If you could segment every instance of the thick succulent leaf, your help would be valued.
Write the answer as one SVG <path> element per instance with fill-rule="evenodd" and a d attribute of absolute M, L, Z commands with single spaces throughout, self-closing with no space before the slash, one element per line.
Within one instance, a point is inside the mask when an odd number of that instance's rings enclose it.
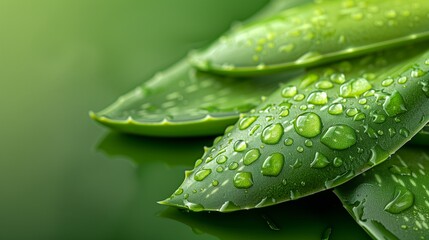
<path fill-rule="evenodd" d="M 429 38 L 429 1 L 425 0 L 408 1 L 404 0 L 392 0 L 388 1 L 372 0 L 360 1 L 328 0 L 322 0 L 292 8 L 282 12 L 275 16 L 247 26 L 237 31 L 226 35 L 207 49 L 196 53 L 192 57 L 192 62 L 202 70 L 219 73 L 226 75 L 245 75 L 264 74 L 297 67 L 312 66 L 325 62 L 379 50 L 417 40 Z"/>
<path fill-rule="evenodd" d="M 429 150 L 410 148 L 402 148 L 389 160 L 336 189 L 336 193 L 343 203 L 345 207 L 360 225 L 375 239 L 404 239 L 429 239 Z"/>
<path fill-rule="evenodd" d="M 355 176 L 380 163 L 397 150 L 421 129 L 429 120 L 427 112 L 429 105 L 429 52 L 425 46 L 398 49 L 318 68 L 310 71 L 305 75 L 278 90 L 259 107 L 241 119 L 235 126 L 228 128 L 223 138 L 216 139 L 213 147 L 206 150 L 204 156 L 196 162 L 195 169 L 186 173 L 186 178 L 178 190 L 169 198 L 160 203 L 180 207 L 196 211 L 206 210 L 225 211 L 262 207 L 298 198 L 340 185 Z"/>
<path fill-rule="evenodd" d="M 247 112 L 258 105 L 262 96 L 271 94 L 278 87 L 279 83 L 288 79 L 288 77 L 280 76 L 265 78 L 234 79 L 197 72 L 185 59 L 174 66 L 144 83 L 132 91 L 119 98 L 114 104 L 97 113 L 91 112 L 90 116 L 95 120 L 108 127 L 123 132 L 142 135 L 155 136 L 200 136 L 221 134 L 227 126 L 235 123 L 238 119 L 240 113 Z M 246 22 L 252 22 L 306 2 L 311 0 L 294 0 L 290 1 L 284 0 L 274 0 L 253 17 Z M 235 31 L 236 27 L 230 31 Z"/>
<path fill-rule="evenodd" d="M 125 132 L 144 135 L 157 136 L 195 136 L 219 134 L 223 132 L 225 127 L 236 122 L 240 113 L 247 112 L 256 107 L 261 101 L 262 96 L 269 95 L 276 90 L 281 82 L 287 81 L 290 77 L 286 74 L 261 78 L 247 78 L 235 79 L 217 76 L 200 72 L 191 67 L 185 60 L 167 71 L 158 75 L 131 92 L 119 98 L 115 103 L 99 113 L 91 113 L 91 117 L 97 121 L 114 129 Z"/>

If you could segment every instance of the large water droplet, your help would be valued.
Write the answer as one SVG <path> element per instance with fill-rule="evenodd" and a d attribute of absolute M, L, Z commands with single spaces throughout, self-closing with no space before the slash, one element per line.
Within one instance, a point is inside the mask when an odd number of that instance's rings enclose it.
<path fill-rule="evenodd" d="M 260 156 L 261 155 L 259 149 L 255 149 L 257 148 L 253 149 L 252 149 L 247 152 L 244 157 L 243 160 L 244 165 L 250 165 L 257 160 Z"/>
<path fill-rule="evenodd" d="M 358 97 L 364 93 L 372 88 L 372 86 L 367 80 L 363 78 L 359 78 L 351 81 L 344 84 L 340 87 L 340 96 L 348 98 L 357 97 Z"/>
<path fill-rule="evenodd" d="M 346 125 L 335 125 L 331 127 L 330 127 L 326 133 L 321 137 L 321 142 L 327 146 L 332 149 L 339 150 L 343 150 L 348 148 L 356 144 L 356 134 L 353 128 L 350 127 Z"/>
<path fill-rule="evenodd" d="M 281 124 L 277 123 L 278 124 L 271 125 L 265 128 L 262 133 L 261 136 L 261 140 L 263 143 L 271 145 L 276 144 L 280 141 L 281 137 L 283 136 L 284 130 L 283 126 Z"/>
<path fill-rule="evenodd" d="M 198 181 L 202 181 L 203 180 L 211 173 L 211 169 L 201 169 L 203 170 L 199 170 L 194 176 L 194 180 Z"/>
<path fill-rule="evenodd" d="M 257 117 L 253 117 L 255 116 L 251 117 L 246 117 L 242 118 L 239 122 L 239 128 L 240 130 L 244 130 L 248 128 L 251 124 L 257 120 Z"/>
<path fill-rule="evenodd" d="M 393 214 L 397 214 L 400 213 L 409 208 L 413 205 L 414 201 L 414 194 L 404 187 L 400 186 L 399 186 L 395 189 L 395 193 L 393 199 L 386 205 L 384 209 L 388 212 Z"/>
<path fill-rule="evenodd" d="M 274 153 L 272 154 L 266 158 L 262 166 L 261 173 L 265 176 L 278 176 L 282 170 L 283 169 L 284 161 L 284 156 L 280 153 Z"/>
<path fill-rule="evenodd" d="M 304 137 L 311 138 L 316 136 L 320 134 L 321 132 L 322 127 L 322 123 L 320 118 L 317 114 L 313 113 L 304 113 L 297 117 L 297 118 L 294 124 L 294 128 L 296 132 L 300 135 Z"/>
<path fill-rule="evenodd" d="M 234 177 L 233 181 L 235 187 L 241 189 L 245 189 L 250 188 L 253 184 L 253 180 L 252 173 L 248 172 L 238 172 Z"/>
<path fill-rule="evenodd" d="M 311 104 L 318 105 L 325 105 L 328 101 L 327 93 L 325 92 L 318 91 L 310 94 L 307 99 L 307 102 Z"/>
<path fill-rule="evenodd" d="M 403 98 L 399 92 L 397 91 L 395 91 L 390 97 L 389 95 L 383 105 L 383 109 L 384 109 L 388 116 L 393 117 L 407 111 L 407 108 L 405 107 L 405 103 Z"/>
<path fill-rule="evenodd" d="M 322 154 L 318 152 L 316 152 L 313 162 L 309 165 L 313 168 L 323 168 L 330 164 L 330 163 L 327 157 Z"/>
<path fill-rule="evenodd" d="M 216 157 L 216 161 L 218 164 L 222 164 L 226 162 L 228 158 L 227 157 L 223 155 L 218 155 L 220 156 Z"/>

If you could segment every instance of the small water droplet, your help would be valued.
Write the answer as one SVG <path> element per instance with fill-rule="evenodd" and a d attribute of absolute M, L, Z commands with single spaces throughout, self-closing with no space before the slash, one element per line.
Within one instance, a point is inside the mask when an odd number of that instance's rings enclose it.
<path fill-rule="evenodd" d="M 190 210 L 195 212 L 199 212 L 204 210 L 204 207 L 200 204 L 193 203 L 188 201 L 186 199 L 183 201 L 185 206 Z"/>
<path fill-rule="evenodd" d="M 291 98 L 295 96 L 298 92 L 297 88 L 294 86 L 289 86 L 285 87 L 282 91 L 282 96 L 285 98 Z"/>
<path fill-rule="evenodd" d="M 386 112 L 389 117 L 393 117 L 403 113 L 407 111 L 404 100 L 402 96 L 398 91 L 394 91 L 392 95 L 387 97 L 386 101 L 384 102 L 383 107 L 384 111 Z"/>
<path fill-rule="evenodd" d="M 304 150 L 304 148 L 300 146 L 299 146 L 296 148 L 297 152 L 302 153 Z"/>
<path fill-rule="evenodd" d="M 196 168 L 201 165 L 201 163 L 204 161 L 202 159 L 198 159 L 195 163 L 194 169 L 195 168 Z"/>
<path fill-rule="evenodd" d="M 339 150 L 343 150 L 349 148 L 355 144 L 356 144 L 356 134 L 353 128 L 350 127 L 346 125 L 340 125 L 335 125 L 329 128 L 326 132 L 321 138 L 321 142 L 327 146 L 332 149 Z"/>
<path fill-rule="evenodd" d="M 336 167 L 338 167 L 342 166 L 343 162 L 343 159 L 339 157 L 335 157 L 333 161 L 333 165 Z"/>
<path fill-rule="evenodd" d="M 346 113 L 347 116 L 351 117 L 355 116 L 359 112 L 357 108 L 351 108 L 347 110 Z"/>
<path fill-rule="evenodd" d="M 334 115 L 338 115 L 343 113 L 343 109 L 344 109 L 342 104 L 338 103 L 337 104 L 333 104 L 329 107 L 328 112 L 329 114 Z"/>
<path fill-rule="evenodd" d="M 326 81 L 321 81 L 317 82 L 315 86 L 317 87 L 315 88 L 322 89 L 329 89 L 333 88 L 334 85 L 329 81 L 328 81 L 324 80 Z"/>
<path fill-rule="evenodd" d="M 224 168 L 222 166 L 219 166 L 216 168 L 216 172 L 220 173 L 224 171 Z"/>
<path fill-rule="evenodd" d="M 384 123 L 386 120 L 386 116 L 382 114 L 372 114 L 371 117 L 372 122 L 379 124 Z"/>
<path fill-rule="evenodd" d="M 423 70 L 419 69 L 414 69 L 411 73 L 411 77 L 416 78 L 423 77 L 421 76 L 425 75 L 425 72 Z"/>
<path fill-rule="evenodd" d="M 283 135 L 284 131 L 284 129 L 282 125 L 278 123 L 269 126 L 264 129 L 261 135 L 261 141 L 266 144 L 273 145 L 278 143 Z"/>
<path fill-rule="evenodd" d="M 244 165 L 250 165 L 256 161 L 260 156 L 261 155 L 259 149 L 255 149 L 257 148 L 253 149 L 252 149 L 247 152 L 244 157 L 243 160 Z"/>
<path fill-rule="evenodd" d="M 218 186 L 219 184 L 220 183 L 216 180 L 213 180 L 212 182 L 212 186 Z"/>
<path fill-rule="evenodd" d="M 366 117 L 367 116 L 363 113 L 359 113 L 357 114 L 353 117 L 354 122 L 355 121 L 361 121 L 365 119 Z"/>
<path fill-rule="evenodd" d="M 401 84 L 405 84 L 408 80 L 409 79 L 405 76 L 402 76 L 404 77 L 400 77 L 398 80 L 398 83 Z"/>
<path fill-rule="evenodd" d="M 211 169 L 202 169 L 195 173 L 194 178 L 194 180 L 198 181 L 202 181 L 203 180 L 209 175 L 210 175 L 211 171 Z"/>
<path fill-rule="evenodd" d="M 228 169 L 233 170 L 237 169 L 239 165 L 238 164 L 237 162 L 233 162 L 229 164 Z"/>
<path fill-rule="evenodd" d="M 242 209 L 231 201 L 226 201 L 221 207 L 219 210 L 221 212 L 230 212 L 239 210 Z"/>
<path fill-rule="evenodd" d="M 346 182 L 352 178 L 354 177 L 354 173 L 351 169 L 350 171 L 347 171 L 340 175 L 330 180 L 325 181 L 325 187 L 328 189 L 338 186 Z"/>
<path fill-rule="evenodd" d="M 305 95 L 303 94 L 297 94 L 293 99 L 296 101 L 300 102 L 301 101 L 305 99 Z"/>
<path fill-rule="evenodd" d="M 176 190 L 174 194 L 178 196 L 182 194 L 184 192 L 182 188 L 180 188 Z"/>
<path fill-rule="evenodd" d="M 242 118 L 239 122 L 239 128 L 240 130 L 244 130 L 251 126 L 251 124 L 253 124 L 257 119 L 257 117 L 246 117 Z"/>
<path fill-rule="evenodd" d="M 325 105 L 328 101 L 327 92 L 317 91 L 312 93 L 308 96 L 307 101 L 308 103 L 316 105 Z"/>
<path fill-rule="evenodd" d="M 383 81 L 382 80 L 382 85 L 383 87 L 387 87 L 393 84 L 394 82 L 395 81 L 391 78 L 390 78 L 388 79 L 387 79 Z"/>
<path fill-rule="evenodd" d="M 327 157 L 322 154 L 318 152 L 316 152 L 315 156 L 311 164 L 309 165 L 313 168 L 324 168 L 328 165 L 330 164 L 330 163 Z"/>
<path fill-rule="evenodd" d="M 331 75 L 330 78 L 332 82 L 339 84 L 343 84 L 346 80 L 345 75 L 341 73 L 335 73 Z"/>
<path fill-rule="evenodd" d="M 320 118 L 317 114 L 313 113 L 309 112 L 311 113 L 305 113 L 298 116 L 294 124 L 295 131 L 300 135 L 304 137 L 311 138 L 316 136 L 320 134 L 321 132 L 322 127 L 322 123 Z"/>
<path fill-rule="evenodd" d="M 284 156 L 280 153 L 274 153 L 272 154 L 266 158 L 262 166 L 261 173 L 265 176 L 278 176 L 282 170 L 283 169 L 284 161 Z"/>
<path fill-rule="evenodd" d="M 372 86 L 367 80 L 363 78 L 359 78 L 351 81 L 344 84 L 340 87 L 340 96 L 348 98 L 357 97 L 358 97 L 364 93 L 372 88 Z"/>
<path fill-rule="evenodd" d="M 293 139 L 289 138 L 286 138 L 284 142 L 285 145 L 287 146 L 291 146 L 293 143 L 294 142 Z"/>
<path fill-rule="evenodd" d="M 249 136 L 253 136 L 260 127 L 260 125 L 258 124 L 254 126 L 250 129 L 249 134 Z"/>
<path fill-rule="evenodd" d="M 410 133 L 406 128 L 402 128 L 399 130 L 399 134 L 404 137 L 407 138 L 409 137 Z"/>
<path fill-rule="evenodd" d="M 234 150 L 237 152 L 241 152 L 247 149 L 247 143 L 243 140 L 239 140 L 235 142 L 234 146 Z"/>
<path fill-rule="evenodd" d="M 414 194 L 406 188 L 401 186 L 398 186 L 395 190 L 394 196 L 392 200 L 385 206 L 384 210 L 390 213 L 395 214 L 401 213 L 411 207 L 414 203 Z"/>
<path fill-rule="evenodd" d="M 218 155 L 220 156 L 216 157 L 216 161 L 218 164 L 222 164 L 226 162 L 228 158 L 227 157 L 223 155 Z"/>
<path fill-rule="evenodd" d="M 307 139 L 308 140 L 305 140 L 304 144 L 306 145 L 304 146 L 311 147 L 313 146 L 313 142 L 311 140 Z"/>
<path fill-rule="evenodd" d="M 248 172 L 238 172 L 234 177 L 233 181 L 236 188 L 243 189 L 247 189 L 253 186 L 253 180 L 252 173 Z"/>

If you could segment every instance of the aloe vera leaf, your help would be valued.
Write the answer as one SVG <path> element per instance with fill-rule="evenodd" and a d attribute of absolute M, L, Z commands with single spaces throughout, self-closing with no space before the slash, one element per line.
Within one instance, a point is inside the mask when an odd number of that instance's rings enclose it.
<path fill-rule="evenodd" d="M 271 94 L 278 86 L 280 82 L 289 78 L 284 76 L 271 77 L 266 79 L 255 78 L 249 79 L 234 79 L 202 73 L 195 70 L 186 60 L 182 61 L 168 69 L 163 73 L 156 76 L 135 89 L 119 98 L 116 102 L 98 113 L 90 112 L 91 118 L 104 125 L 118 131 L 135 134 L 151 136 L 169 136 L 173 137 L 198 136 L 221 134 L 227 126 L 235 123 L 238 119 L 240 113 L 247 112 L 258 105 L 262 96 Z M 274 0 L 247 22 L 256 21 L 279 12 L 283 10 L 309 1 L 298 1 Z"/>
<path fill-rule="evenodd" d="M 344 206 L 360 225 L 375 239 L 429 239 L 429 233 L 429 151 L 424 149 L 406 148 L 401 149 L 386 162 L 376 167 L 347 183 L 335 189 L 335 192 L 342 202 Z"/>
<path fill-rule="evenodd" d="M 408 1 L 404 0 L 381 1 L 377 0 L 355 1 L 333 0 L 329 1 L 317 1 L 286 10 L 273 17 L 248 25 L 235 32 L 226 35 L 206 49 L 195 53 L 190 57 L 193 64 L 202 70 L 227 75 L 246 75 L 265 74 L 293 68 L 313 66 L 330 61 L 341 59 L 415 41 L 429 38 L 429 1 L 425 0 Z"/>
<path fill-rule="evenodd" d="M 114 129 L 124 132 L 152 136 L 200 136 L 218 134 L 222 133 L 227 126 L 236 122 L 240 113 L 248 112 L 259 104 L 264 95 L 268 95 L 278 88 L 280 83 L 290 78 L 288 74 L 267 77 L 263 79 L 257 78 L 249 78 L 235 79 L 199 72 L 190 66 L 185 60 L 167 71 L 155 77 L 133 91 L 119 98 L 115 103 L 99 113 L 91 113 L 91 117 L 95 120 Z"/>
<path fill-rule="evenodd" d="M 429 51 L 423 53 L 427 46 L 396 49 L 322 67 L 309 71 L 306 75 L 295 80 L 278 90 L 256 109 L 245 116 L 234 126 L 227 129 L 224 137 L 216 139 L 213 147 L 206 150 L 202 158 L 197 161 L 193 170 L 186 172 L 184 181 L 175 194 L 160 203 L 189 209 L 195 211 L 231 211 L 268 206 L 295 199 L 337 186 L 383 161 L 408 141 L 429 121 L 427 110 L 429 106 L 429 61 Z"/>

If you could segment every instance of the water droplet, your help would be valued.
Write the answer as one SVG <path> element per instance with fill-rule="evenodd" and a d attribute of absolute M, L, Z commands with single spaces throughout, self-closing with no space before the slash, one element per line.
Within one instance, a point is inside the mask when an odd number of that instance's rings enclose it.
<path fill-rule="evenodd" d="M 183 201 L 185 206 L 190 210 L 195 212 L 199 212 L 204 210 L 204 207 L 200 204 L 193 203 L 188 201 L 186 199 Z"/>
<path fill-rule="evenodd" d="M 294 124 L 295 131 L 300 135 L 304 137 L 311 138 L 316 136 L 320 134 L 321 132 L 322 127 L 322 123 L 320 118 L 317 114 L 313 113 L 304 113 L 297 117 L 297 118 Z"/>
<path fill-rule="evenodd" d="M 239 165 L 238 164 L 237 162 L 233 162 L 229 164 L 228 169 L 233 170 L 237 169 Z"/>
<path fill-rule="evenodd" d="M 249 136 L 251 136 L 255 134 L 256 132 L 260 127 L 260 125 L 258 124 L 254 126 L 250 129 L 249 134 Z"/>
<path fill-rule="evenodd" d="M 244 130 L 246 129 L 257 120 L 257 117 L 246 117 L 242 118 L 239 122 L 239 128 L 240 130 Z"/>
<path fill-rule="evenodd" d="M 238 172 L 234 177 L 233 181 L 236 188 L 242 189 L 246 189 L 251 187 L 252 185 L 253 187 L 253 180 L 252 173 L 248 172 Z"/>
<path fill-rule="evenodd" d="M 343 159 L 339 157 L 335 157 L 333 161 L 333 165 L 336 167 L 338 167 L 342 166 L 343 162 Z"/>
<path fill-rule="evenodd" d="M 212 186 L 218 186 L 219 184 L 220 183 L 216 180 L 213 180 L 212 182 Z"/>
<path fill-rule="evenodd" d="M 322 89 L 329 89 L 333 88 L 333 84 L 329 81 L 323 80 L 325 81 L 321 81 L 317 82 L 315 86 L 317 87 L 315 88 Z"/>
<path fill-rule="evenodd" d="M 285 145 L 287 146 L 291 146 L 293 143 L 294 142 L 293 139 L 289 138 L 286 138 L 284 142 Z"/>
<path fill-rule="evenodd" d="M 341 73 L 340 74 L 336 73 L 334 75 L 333 73 L 330 77 L 331 81 L 338 84 L 343 84 L 346 80 L 345 75 Z"/>
<path fill-rule="evenodd" d="M 319 80 L 319 76 L 316 74 L 313 73 L 306 75 L 302 80 L 300 84 L 300 88 L 306 88 L 312 84 Z"/>
<path fill-rule="evenodd" d="M 367 99 L 366 98 L 362 98 L 360 99 L 359 99 L 358 103 L 362 105 L 367 104 Z"/>
<path fill-rule="evenodd" d="M 409 176 L 411 175 L 411 171 L 408 167 L 393 165 L 390 167 L 389 168 L 390 172 L 397 175 L 405 176 Z"/>
<path fill-rule="evenodd" d="M 278 143 L 283 135 L 284 131 L 284 129 L 282 125 L 278 123 L 277 124 L 271 125 L 265 128 L 262 133 L 261 136 L 261 141 L 266 144 L 273 145 Z"/>
<path fill-rule="evenodd" d="M 355 121 L 360 121 L 365 119 L 366 117 L 367 116 L 363 113 L 359 113 L 355 115 L 353 119 Z"/>
<path fill-rule="evenodd" d="M 389 128 L 389 135 L 391 138 L 395 136 L 396 134 L 396 130 L 393 128 Z"/>
<path fill-rule="evenodd" d="M 282 91 L 282 96 L 286 98 L 291 98 L 295 96 L 298 92 L 296 87 L 294 86 L 289 86 L 285 87 Z"/>
<path fill-rule="evenodd" d="M 295 149 L 300 153 L 302 153 L 304 150 L 304 148 L 300 146 L 299 146 Z"/>
<path fill-rule="evenodd" d="M 250 165 L 256 161 L 260 156 L 261 155 L 259 149 L 255 149 L 257 148 L 253 149 L 252 149 L 247 152 L 244 157 L 243 160 L 244 165 Z"/>
<path fill-rule="evenodd" d="M 226 162 L 228 158 L 227 157 L 223 155 L 218 155 L 220 156 L 216 157 L 216 161 L 218 164 L 222 164 Z"/>
<path fill-rule="evenodd" d="M 195 168 L 196 168 L 201 165 L 201 163 L 204 161 L 202 159 L 198 159 L 195 163 L 194 169 Z"/>
<path fill-rule="evenodd" d="M 425 75 L 425 72 L 423 70 L 419 69 L 414 69 L 411 73 L 411 77 L 416 78 L 423 77 L 421 76 Z"/>
<path fill-rule="evenodd" d="M 285 109 L 281 111 L 280 116 L 281 117 L 287 117 L 289 114 L 289 110 L 287 109 Z"/>
<path fill-rule="evenodd" d="M 329 107 L 328 112 L 329 114 L 334 115 L 338 115 L 343 113 L 343 105 L 339 103 L 335 104 L 333 104 Z"/>
<path fill-rule="evenodd" d="M 318 105 L 325 105 L 328 101 L 327 93 L 325 92 L 318 91 L 310 94 L 307 99 L 307 102 L 311 104 Z"/>
<path fill-rule="evenodd" d="M 378 164 L 385 160 L 389 157 L 389 153 L 387 152 L 382 148 L 378 145 L 377 145 L 370 150 L 371 154 L 368 162 L 369 164 L 369 165 L 373 166 Z"/>
<path fill-rule="evenodd" d="M 347 171 L 340 175 L 339 175 L 333 179 L 325 181 L 325 187 L 328 189 L 338 186 L 346 182 L 354 177 L 354 173 L 351 169 L 350 171 Z"/>
<path fill-rule="evenodd" d="M 247 143 L 243 140 L 239 140 L 235 142 L 234 146 L 234 150 L 237 152 L 241 152 L 247 149 Z"/>
<path fill-rule="evenodd" d="M 330 164 L 330 163 L 327 157 L 322 154 L 318 152 L 316 152 L 314 159 L 310 165 L 313 168 L 324 168 L 328 165 Z"/>
<path fill-rule="evenodd" d="M 346 113 L 347 116 L 352 117 L 354 116 L 359 112 L 357 108 L 351 108 L 347 110 Z"/>
<path fill-rule="evenodd" d="M 400 77 L 398 80 L 398 83 L 401 84 L 405 84 L 408 80 L 409 79 L 405 76 L 402 76 L 404 77 Z"/>
<path fill-rule="evenodd" d="M 210 175 L 211 171 L 211 169 L 203 169 L 196 172 L 196 174 L 194 176 L 194 180 L 198 181 L 202 181 L 203 180 L 209 175 Z"/>
<path fill-rule="evenodd" d="M 414 194 L 404 187 L 400 186 L 398 186 L 395 190 L 394 196 L 392 200 L 385 206 L 384 210 L 390 213 L 395 214 L 401 213 L 412 206 L 414 202 Z"/>
<path fill-rule="evenodd" d="M 359 78 L 351 81 L 344 84 L 340 87 L 340 96 L 348 98 L 357 97 L 358 97 L 364 93 L 372 88 L 372 86 L 367 80 L 363 78 Z"/>
<path fill-rule="evenodd" d="M 224 203 L 219 210 L 221 212 L 230 212 L 242 209 L 239 207 L 231 201 L 228 201 Z"/>
<path fill-rule="evenodd" d="M 222 166 L 219 166 L 216 168 L 216 172 L 220 173 L 224 171 L 224 168 Z"/>
<path fill-rule="evenodd" d="M 407 111 L 407 108 L 405 107 L 405 103 L 403 98 L 399 92 L 398 91 L 394 91 L 392 95 L 387 97 L 387 98 L 383 105 L 383 108 L 389 117 L 393 117 Z"/>
<path fill-rule="evenodd" d="M 311 147 L 313 146 L 313 142 L 311 140 L 307 139 L 307 141 L 306 139 L 304 144 L 306 145 L 304 146 Z"/>
<path fill-rule="evenodd" d="M 386 116 L 381 114 L 372 114 L 371 118 L 372 120 L 372 122 L 379 124 L 384 123 L 386 120 Z"/>
<path fill-rule="evenodd" d="M 348 148 L 356 144 L 356 134 L 354 130 L 350 127 L 346 125 L 335 125 L 331 127 L 330 127 L 326 133 L 321 137 L 321 142 L 327 146 L 332 149 L 339 150 L 343 150 Z"/>
<path fill-rule="evenodd" d="M 294 100 L 299 102 L 300 101 L 301 101 L 305 99 L 305 95 L 303 94 L 297 94 L 294 98 Z"/>
<path fill-rule="evenodd" d="M 391 78 L 390 78 L 388 79 L 387 79 L 383 81 L 382 80 L 382 85 L 383 87 L 387 87 L 393 84 L 394 82 L 395 81 Z"/>
<path fill-rule="evenodd" d="M 274 153 L 272 154 L 266 158 L 262 166 L 261 173 L 265 176 L 278 176 L 282 170 L 283 169 L 284 161 L 284 156 L 280 153 Z"/>
<path fill-rule="evenodd" d="M 180 188 L 176 190 L 174 194 L 178 196 L 182 194 L 183 193 L 183 189 L 181 188 Z"/>
<path fill-rule="evenodd" d="M 232 125 L 228 126 L 225 130 L 225 133 L 224 134 L 226 135 L 231 132 L 234 128 L 234 125 Z"/>
<path fill-rule="evenodd" d="M 404 137 L 407 138 L 409 137 L 410 133 L 407 129 L 403 128 L 402 127 L 399 131 L 399 134 Z"/>

